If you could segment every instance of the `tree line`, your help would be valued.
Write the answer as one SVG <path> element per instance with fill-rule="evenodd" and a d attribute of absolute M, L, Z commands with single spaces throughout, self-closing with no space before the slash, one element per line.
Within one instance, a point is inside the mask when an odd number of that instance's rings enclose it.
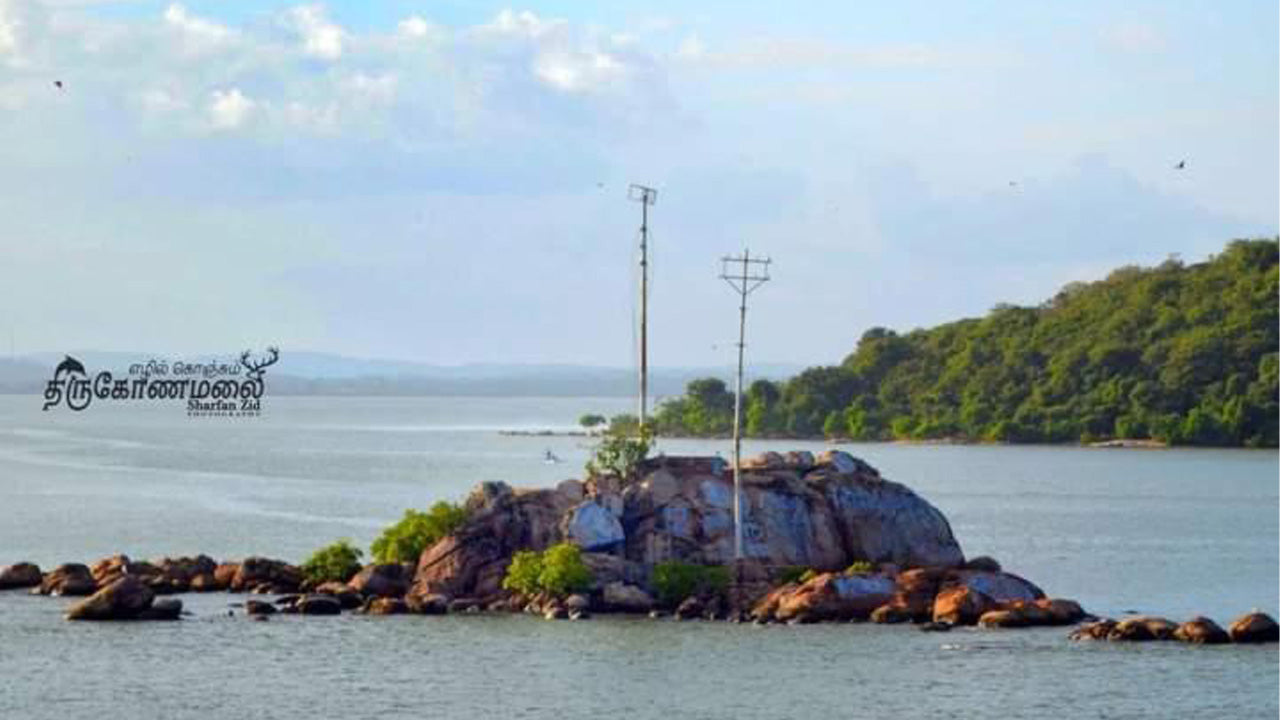
<path fill-rule="evenodd" d="M 784 382 L 756 380 L 744 393 L 745 434 L 758 437 L 837 438 L 863 441 L 948 439 L 1025 443 L 1088 442 L 1121 438 L 1149 438 L 1173 444 L 1223 446 L 1278 446 L 1278 262 L 1280 239 L 1236 240 L 1206 262 L 1186 264 L 1173 257 L 1156 267 L 1123 266 L 1099 282 L 1069 284 L 1039 307 L 998 305 L 985 316 L 902 333 L 879 327 L 864 332 L 854 351 L 838 365 L 813 367 Z M 729 387 L 719 378 L 690 381 L 683 396 L 662 403 L 655 414 L 653 429 L 661 435 L 720 436 L 731 432 L 734 401 Z"/>

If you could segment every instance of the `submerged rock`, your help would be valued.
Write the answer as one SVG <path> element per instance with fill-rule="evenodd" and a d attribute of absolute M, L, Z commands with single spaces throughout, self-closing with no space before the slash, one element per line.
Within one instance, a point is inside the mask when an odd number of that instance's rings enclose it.
<path fill-rule="evenodd" d="M 316 594 L 312 594 L 301 597 L 294 606 L 301 615 L 337 615 L 341 613 L 342 607 L 339 601 L 332 596 Z"/>
<path fill-rule="evenodd" d="M 1157 641 L 1172 640 L 1178 625 L 1164 618 L 1151 616 L 1138 616 L 1119 621 L 1110 630 L 1106 639 L 1117 641 Z"/>

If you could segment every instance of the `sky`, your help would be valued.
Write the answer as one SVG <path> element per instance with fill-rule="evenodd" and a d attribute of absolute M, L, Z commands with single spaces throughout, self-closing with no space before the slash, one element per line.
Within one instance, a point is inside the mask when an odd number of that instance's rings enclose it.
<path fill-rule="evenodd" d="M 746 249 L 771 257 L 773 280 L 750 296 L 748 358 L 764 363 L 838 363 L 870 326 L 912 329 L 984 313 L 998 303 L 1039 304 L 1067 282 L 1098 279 L 1120 265 L 1203 259 L 1234 237 L 1275 235 L 1280 224 L 1280 56 L 1276 2 L 806 2 L 628 2 L 340 2 L 297 4 L 240 1 L 134 2 L 0 0 L 0 342 L 18 353 L 86 348 L 179 355 L 266 346 L 437 363 L 563 363 L 623 366 L 634 364 L 639 205 L 627 199 L 628 183 L 653 185 L 650 363 L 657 366 L 723 365 L 731 361 L 737 328 L 737 298 L 719 276 L 719 257 Z"/>

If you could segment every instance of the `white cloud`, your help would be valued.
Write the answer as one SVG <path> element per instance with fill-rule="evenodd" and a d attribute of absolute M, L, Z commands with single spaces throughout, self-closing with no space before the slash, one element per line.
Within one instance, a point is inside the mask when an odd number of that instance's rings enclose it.
<path fill-rule="evenodd" d="M 414 15 L 406 18 L 397 24 L 397 34 L 404 38 L 419 40 L 436 40 L 444 37 L 446 33 L 443 28 L 419 16 Z"/>
<path fill-rule="evenodd" d="M 245 124 L 256 105 L 254 101 L 246 96 L 237 88 L 233 88 L 228 91 L 214 90 L 210 95 L 210 99 L 207 110 L 209 120 L 212 127 L 219 130 L 231 130 L 239 128 Z"/>
<path fill-rule="evenodd" d="M 595 51 L 576 52 L 570 51 L 549 51 L 540 54 L 535 60 L 533 69 L 536 77 L 546 84 L 558 90 L 569 92 L 578 92 L 590 90 L 610 83 L 622 77 L 625 73 L 625 68 L 619 60 L 606 53 Z"/>
<path fill-rule="evenodd" d="M 359 98 L 380 103 L 390 103 L 395 97 L 399 78 L 389 73 L 373 76 L 362 73 L 358 73 L 341 82 L 341 87 L 347 93 Z"/>
<path fill-rule="evenodd" d="M 167 90 L 160 88 L 154 88 L 141 93 L 139 98 L 142 105 L 148 112 L 159 114 L 166 114 L 187 109 L 189 105 L 186 101 Z"/>
<path fill-rule="evenodd" d="M 505 35 L 522 36 L 535 39 L 545 36 L 566 26 L 566 21 L 557 19 L 545 20 L 528 11 L 516 13 L 510 10 L 503 10 L 488 24 L 480 27 L 480 31 Z"/>
<path fill-rule="evenodd" d="M 289 12 L 288 17 L 293 28 L 300 36 L 303 41 L 304 53 L 325 60 L 337 60 L 343 53 L 346 32 L 338 25 L 328 20 L 322 7 L 315 5 L 293 7 Z"/>
<path fill-rule="evenodd" d="M 698 35 L 694 34 L 688 36 L 683 39 L 677 49 L 676 54 L 677 58 L 684 60 L 701 60 L 706 54 L 706 48 Z"/>
<path fill-rule="evenodd" d="M 164 13 L 164 19 L 167 25 L 179 33 L 183 40 L 185 52 L 200 53 L 223 47 L 234 37 L 234 33 L 230 28 L 209 20 L 192 15 L 182 5 L 174 3 L 168 6 Z"/>

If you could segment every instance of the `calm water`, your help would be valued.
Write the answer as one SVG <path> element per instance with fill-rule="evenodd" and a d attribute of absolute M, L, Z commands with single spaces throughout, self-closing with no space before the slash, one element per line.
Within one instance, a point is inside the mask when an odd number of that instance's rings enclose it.
<path fill-rule="evenodd" d="M 631 718 L 779 718 L 821 713 L 834 717 L 1277 717 L 1280 664 L 1275 647 L 1190 648 L 1175 644 L 1131 646 L 1068 643 L 1063 630 L 918 632 L 911 628 L 858 625 L 770 628 L 602 619 L 572 624 L 513 617 L 278 618 L 266 624 L 225 617 L 227 595 L 184 596 L 195 617 L 178 624 L 70 624 L 59 618 L 64 601 L 0 593 L 0 718 L 92 718 L 110 710 L 139 717 L 395 717 L 425 713 L 448 717 L 582 718 L 605 712 Z M 498 429 L 569 428 L 581 412 L 629 410 L 622 399 L 370 399 L 270 398 L 258 419 L 188 419 L 178 405 L 94 406 L 82 414 L 41 413 L 36 398 L 0 396 L 0 563 L 86 561 L 120 551 L 139 557 L 205 552 L 221 559 L 259 553 L 295 560 L 338 536 L 366 543 L 405 508 L 461 497 L 481 479 L 540 486 L 577 475 L 589 452 L 584 438 L 502 437 Z M 917 490 L 947 514 L 967 555 L 991 554 L 1053 595 L 1076 598 L 1094 613 L 1152 612 L 1178 619 L 1200 612 L 1224 623 L 1255 606 L 1276 614 L 1280 604 L 1280 465 L 1274 452 L 852 445 L 845 448 Z M 663 441 L 668 454 L 727 452 L 727 443 Z M 820 443 L 749 444 L 749 449 L 821 447 Z M 541 462 L 547 448 L 565 460 L 557 466 Z"/>

